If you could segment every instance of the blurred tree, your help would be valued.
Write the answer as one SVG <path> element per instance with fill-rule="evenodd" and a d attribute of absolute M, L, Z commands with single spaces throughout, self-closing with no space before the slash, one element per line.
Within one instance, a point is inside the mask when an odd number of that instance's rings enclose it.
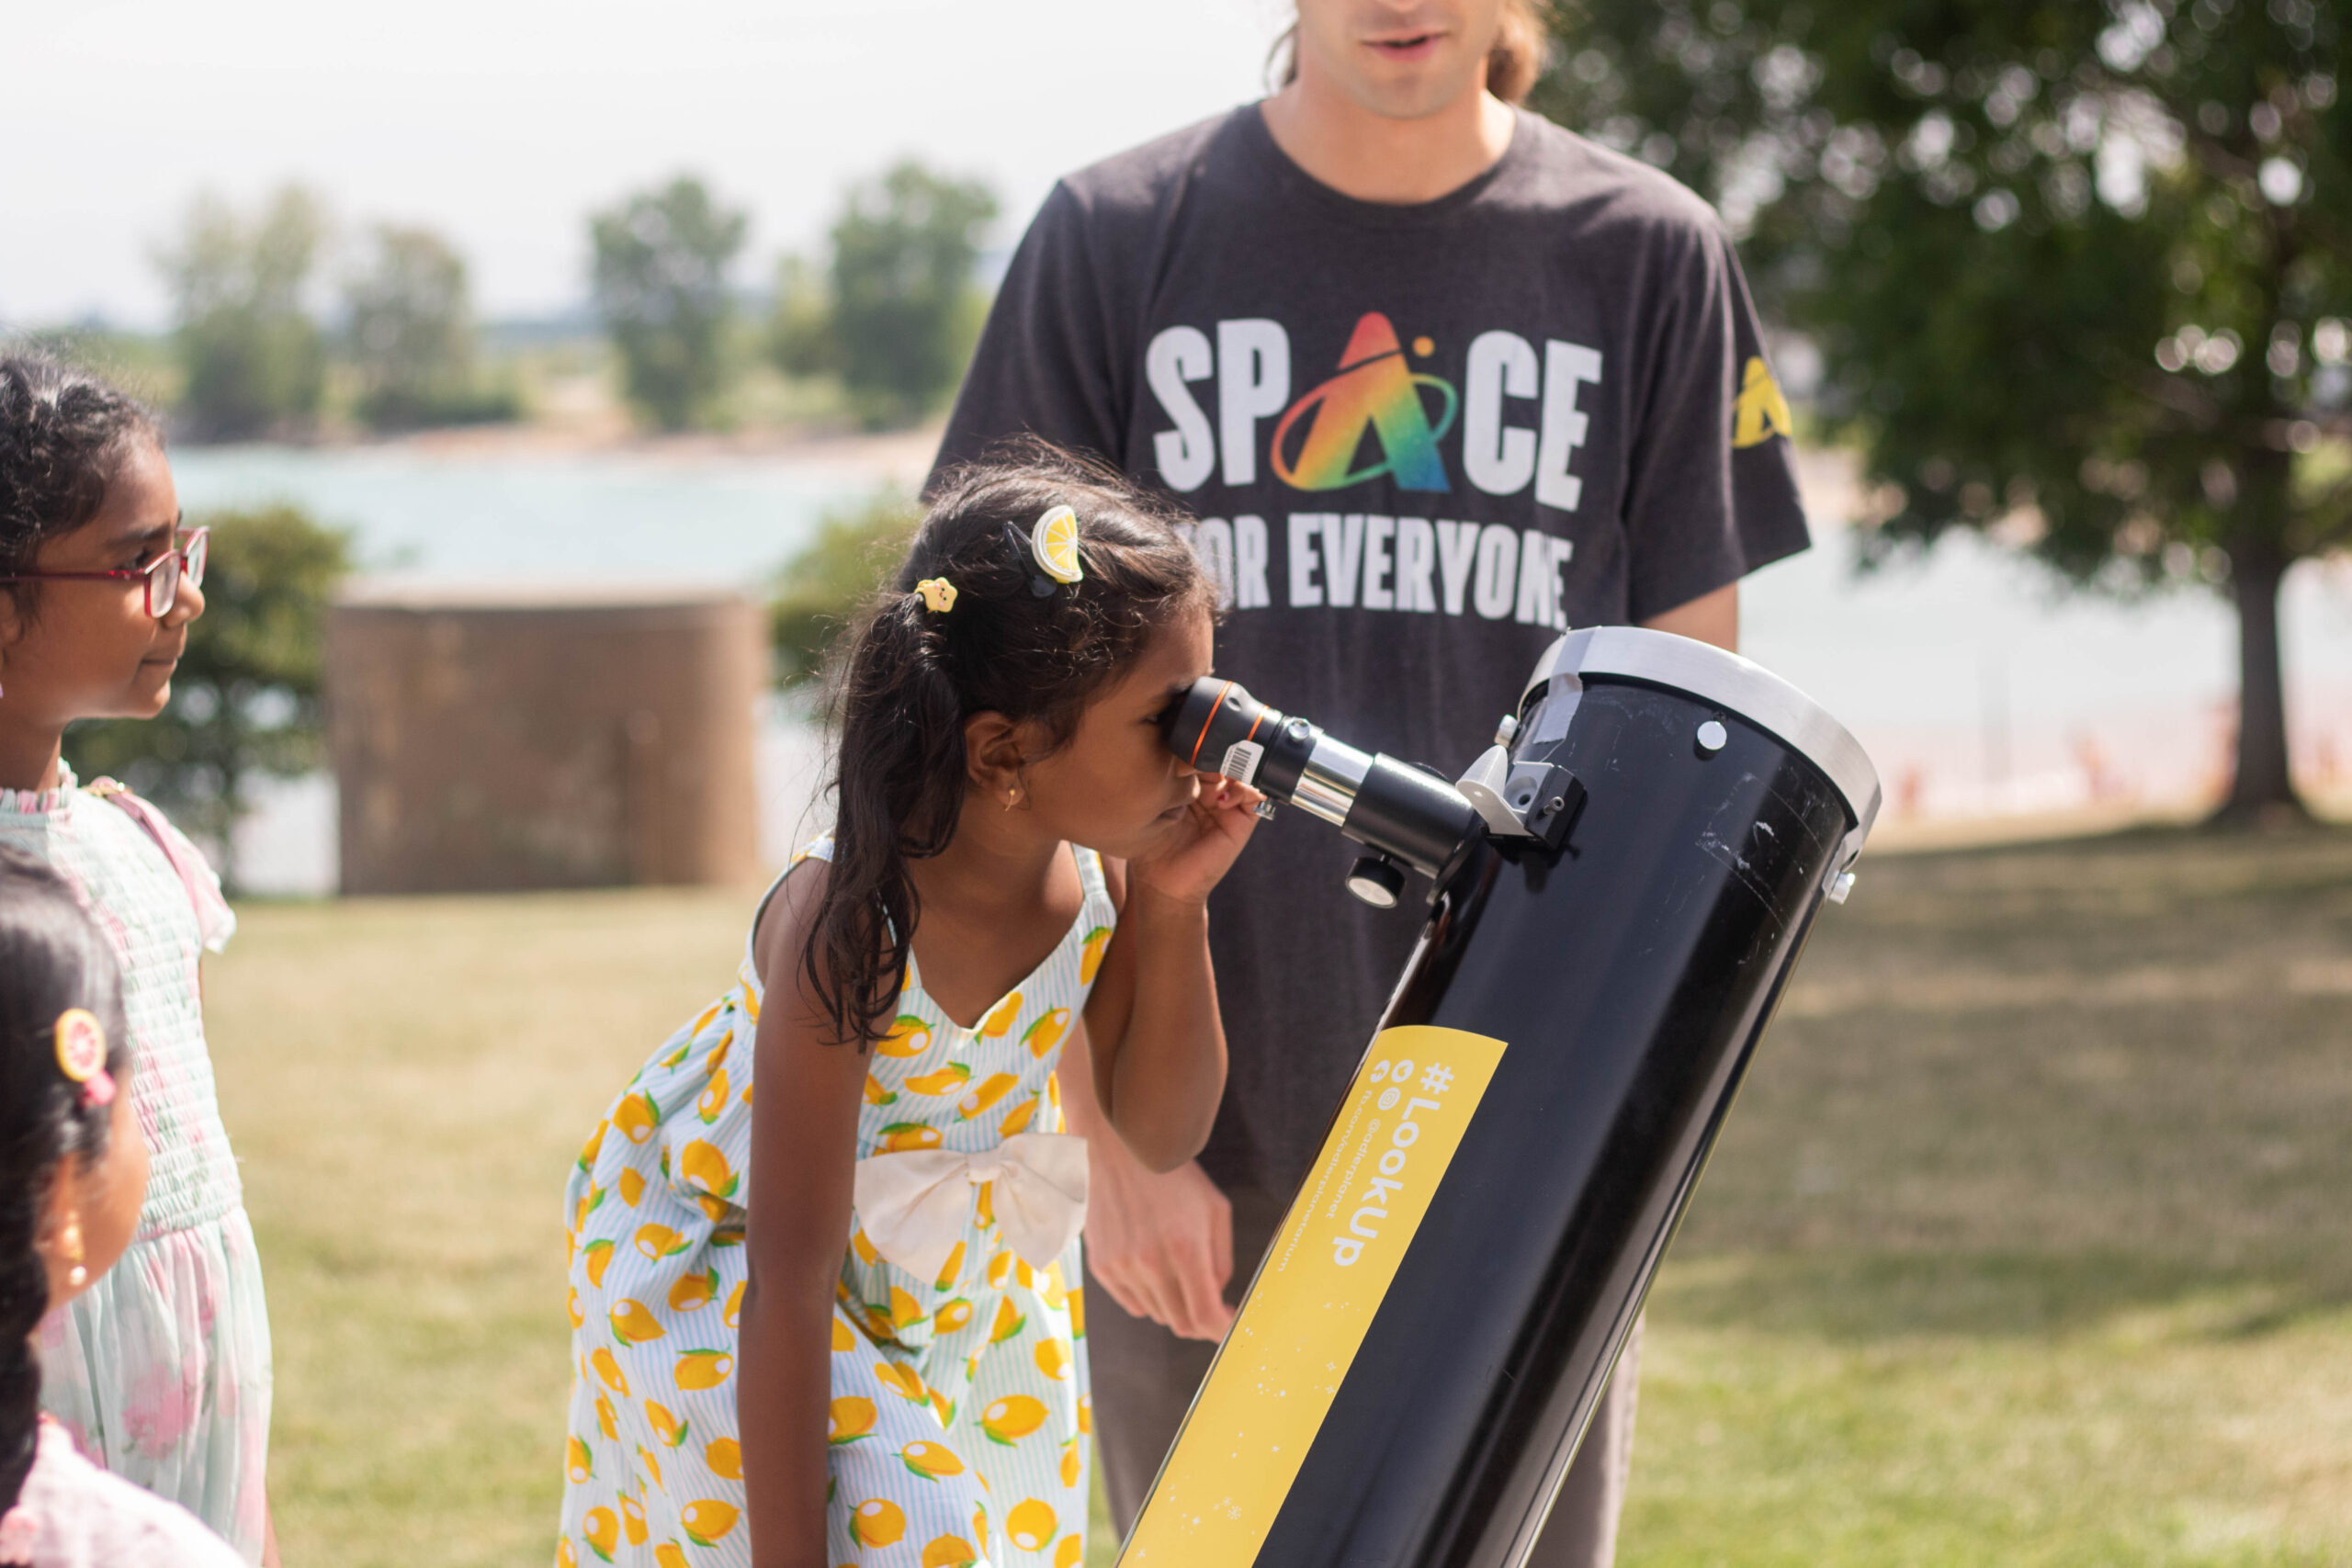
<path fill-rule="evenodd" d="M 331 595 L 350 564 L 347 536 L 322 526 L 299 509 L 283 505 L 248 512 L 224 512 L 191 521 L 213 527 L 205 583 L 206 613 L 193 624 L 166 710 L 153 720 L 108 720 L 75 726 L 66 738 L 66 755 L 84 780 L 109 773 L 172 812 L 176 821 L 218 853 L 231 886 L 235 886 L 234 828 L 249 808 L 247 787 L 254 773 L 296 776 L 321 765 L 323 736 L 321 694 L 323 618 Z"/>
<path fill-rule="evenodd" d="M 854 189 L 831 231 L 832 255 L 827 285 L 820 289 L 807 265 L 787 258 L 778 277 L 778 312 L 771 339 L 777 362 L 790 373 L 836 372 L 866 423 L 877 425 L 914 423 L 952 395 L 975 344 L 986 306 L 973 284 L 980 232 L 998 214 L 997 199 L 983 183 L 951 179 L 909 160 Z"/>
<path fill-rule="evenodd" d="M 186 217 L 178 242 L 156 255 L 175 301 L 175 341 L 184 378 L 179 412 L 192 435 L 209 440 L 250 438 L 296 430 L 317 413 L 324 384 L 324 334 L 304 309 L 303 296 L 328 225 L 318 199 L 299 187 L 288 186 L 258 214 L 247 219 L 213 196 L 200 197 Z"/>
<path fill-rule="evenodd" d="M 784 567 L 769 608 L 777 684 L 788 690 L 821 677 L 833 645 L 865 601 L 897 569 L 922 517 L 921 508 L 911 496 L 888 489 L 854 506 L 830 511 L 823 516 L 810 543 Z"/>
<path fill-rule="evenodd" d="M 2342 28 L 2332 0 L 1583 0 L 1559 17 L 1556 58 L 1534 100 L 1544 112 L 1666 168 L 1717 202 L 1747 242 L 1767 304 L 1821 349 L 1823 412 L 1854 439 L 1891 515 L 1865 542 L 1866 559 L 1924 545 L 1953 527 L 1984 528 L 2029 548 L 2072 581 L 2124 593 L 2201 580 L 2233 597 L 2240 624 L 2241 721 L 2226 821 L 2300 810 L 2289 773 L 2277 607 L 2281 577 L 2294 561 L 2352 543 L 2352 119 L 2342 104 Z"/>
<path fill-rule="evenodd" d="M 839 374 L 842 367 L 833 332 L 832 299 L 828 278 L 802 256 L 786 254 L 779 260 L 775 275 L 774 312 L 769 324 L 769 355 L 786 375 L 805 377 Z"/>
<path fill-rule="evenodd" d="M 726 274 L 747 237 L 748 219 L 742 212 L 720 208 L 699 180 L 681 175 L 661 190 L 639 193 L 591 219 L 595 304 L 622 358 L 628 398 L 663 430 L 684 430 L 705 414 L 726 381 L 727 332 L 733 308 Z"/>
<path fill-rule="evenodd" d="M 475 357 L 474 324 L 465 261 L 442 237 L 425 229 L 383 224 L 372 230 L 367 261 L 345 283 L 349 347 L 362 383 L 357 411 L 364 421 L 377 429 L 406 429 L 435 424 L 473 423 L 518 417 L 520 400 L 510 391 L 485 390 L 479 385 Z"/>

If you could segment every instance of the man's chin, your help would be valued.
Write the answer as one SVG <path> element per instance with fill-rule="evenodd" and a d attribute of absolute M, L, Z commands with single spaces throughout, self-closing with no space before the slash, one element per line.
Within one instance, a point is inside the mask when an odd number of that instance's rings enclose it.
<path fill-rule="evenodd" d="M 1417 121 L 1436 116 L 1453 107 L 1468 88 L 1453 70 L 1434 65 L 1391 72 L 1375 72 L 1361 84 L 1355 96 L 1362 107 L 1385 118 L 1399 121 Z"/>

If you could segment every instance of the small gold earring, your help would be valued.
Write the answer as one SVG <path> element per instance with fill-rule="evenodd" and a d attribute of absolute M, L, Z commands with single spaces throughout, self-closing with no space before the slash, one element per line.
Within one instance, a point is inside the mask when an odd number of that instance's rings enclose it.
<path fill-rule="evenodd" d="M 1004 810 L 1008 812 L 1012 810 L 1019 796 L 1019 789 L 1017 785 L 1009 787 Z"/>

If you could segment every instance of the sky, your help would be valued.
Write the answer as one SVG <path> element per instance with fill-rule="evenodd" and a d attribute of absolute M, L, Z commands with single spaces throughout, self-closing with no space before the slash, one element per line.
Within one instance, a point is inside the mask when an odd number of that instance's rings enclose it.
<path fill-rule="evenodd" d="M 553 314 L 584 299 L 586 214 L 632 189 L 692 171 L 754 219 L 739 282 L 761 283 L 782 250 L 816 251 L 846 186 L 906 154 L 993 185 L 1005 209 L 993 243 L 1008 246 L 1058 175 L 1261 94 L 1268 45 L 1289 17 L 1284 0 L 864 0 L 825 6 L 797 0 L 415 0 L 366 7 L 306 0 L 0 0 L 7 89 L 0 100 L 0 321 L 35 325 L 98 314 L 125 326 L 163 325 L 168 305 L 151 258 L 202 190 L 250 206 L 289 179 L 322 193 L 347 232 L 388 219 L 438 229 L 469 258 L 478 309 L 490 318 Z"/>

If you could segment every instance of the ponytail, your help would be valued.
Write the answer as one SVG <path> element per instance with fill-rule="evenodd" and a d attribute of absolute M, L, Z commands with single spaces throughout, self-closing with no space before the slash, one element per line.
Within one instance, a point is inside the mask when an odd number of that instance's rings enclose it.
<path fill-rule="evenodd" d="M 112 1114 L 65 1077 L 58 1062 L 56 1026 L 61 1014 L 77 1006 L 96 1014 L 107 1033 L 107 1069 L 119 1082 L 126 1073 L 127 1046 L 119 974 L 114 956 L 62 878 L 45 865 L 16 852 L 0 850 L 0 1513 L 16 1505 L 37 1452 L 41 1374 L 30 1338 L 49 1307 L 47 1269 L 36 1243 L 58 1173 L 69 1156 L 94 1162 L 105 1156 Z"/>
<path fill-rule="evenodd" d="M 896 592 L 874 605 L 854 644 L 840 701 L 836 813 L 828 886 L 818 908 L 804 966 L 838 1041 L 855 1039 L 862 1046 L 881 1033 L 874 1028 L 906 970 L 919 905 L 905 863 L 938 853 L 954 837 L 966 784 L 961 698 L 945 668 L 943 629 L 929 619 L 920 594 Z"/>
<path fill-rule="evenodd" d="M 1170 512 L 1109 470 L 1032 440 L 1009 449 L 1013 461 L 966 467 L 944 475 L 894 583 L 875 598 L 855 624 L 831 694 L 837 738 L 833 841 L 829 875 L 813 915 L 800 971 L 836 1042 L 867 1045 L 887 1034 L 921 911 L 908 863 L 941 853 L 954 839 L 968 786 L 964 723 L 983 711 L 1042 726 L 1051 750 L 1068 743 L 1090 698 L 1143 650 L 1155 630 L 1185 609 L 1210 610 L 1215 594 Z M 1076 511 L 1083 578 L 1039 595 L 1028 529 L 1057 504 Z M 944 577 L 956 590 L 952 611 L 930 610 L 917 582 Z"/>

